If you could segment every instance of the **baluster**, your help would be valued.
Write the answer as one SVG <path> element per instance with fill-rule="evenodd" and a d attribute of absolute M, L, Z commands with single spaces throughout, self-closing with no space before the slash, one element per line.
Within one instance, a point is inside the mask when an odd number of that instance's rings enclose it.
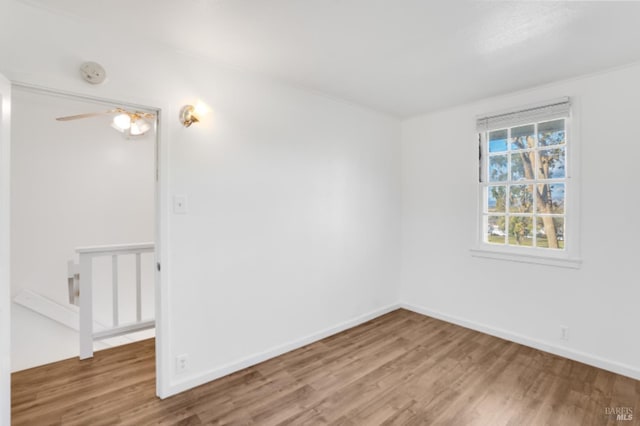
<path fill-rule="evenodd" d="M 137 322 L 141 322 L 142 301 L 141 290 L 141 253 L 136 253 L 136 314 Z"/>
<path fill-rule="evenodd" d="M 93 357 L 93 323 L 92 284 L 92 261 L 93 259 L 91 255 L 80 254 L 80 270 L 79 281 L 80 293 L 79 297 L 80 301 L 80 321 L 79 325 L 80 343 L 80 359 L 84 359 Z"/>
<path fill-rule="evenodd" d="M 156 322 L 152 319 L 142 322 L 142 274 L 141 257 L 142 253 L 153 252 L 154 248 L 152 244 L 139 244 L 135 245 L 107 246 L 80 248 L 76 249 L 81 258 L 76 270 L 79 274 L 79 282 L 80 296 L 79 300 L 80 310 L 80 360 L 93 357 L 93 341 L 153 328 Z M 94 332 L 93 328 L 92 269 L 92 264 L 94 257 L 111 256 L 112 264 L 112 304 L 113 325 L 110 329 Z M 119 266 L 118 256 L 135 254 L 136 258 L 136 322 L 124 326 L 120 326 L 119 315 Z M 70 273 L 72 269 L 69 265 Z"/>
<path fill-rule="evenodd" d="M 119 325 L 119 312 L 118 281 L 118 255 L 112 255 L 112 295 L 113 321 L 113 326 L 116 327 Z"/>

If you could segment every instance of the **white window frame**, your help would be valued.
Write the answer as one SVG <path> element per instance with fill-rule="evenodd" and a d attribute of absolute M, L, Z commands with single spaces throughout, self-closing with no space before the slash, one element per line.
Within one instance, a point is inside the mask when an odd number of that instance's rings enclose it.
<path fill-rule="evenodd" d="M 575 99 L 561 98 L 478 116 L 478 141 L 480 152 L 479 176 L 477 187 L 477 207 L 476 211 L 477 229 L 475 244 L 470 253 L 477 257 L 571 268 L 580 268 L 582 262 L 579 256 L 580 242 L 579 185 L 579 158 L 578 153 L 579 135 L 576 117 L 578 107 Z M 485 241 L 484 206 L 485 188 L 492 185 L 488 180 L 488 169 L 483 166 L 488 160 L 488 143 L 487 136 L 489 131 L 554 120 L 554 118 L 564 118 L 566 139 L 565 148 L 565 200 L 564 249 L 554 249 L 495 244 Z M 555 115 L 552 110 L 545 116 L 535 118 L 535 111 L 566 102 L 570 107 L 568 115 Z M 503 125 L 485 125 L 494 117 L 507 117 Z M 528 121 L 519 117 L 532 111 L 533 118 Z M 535 184 L 537 180 L 525 184 Z M 508 117 L 515 117 L 510 122 Z"/>

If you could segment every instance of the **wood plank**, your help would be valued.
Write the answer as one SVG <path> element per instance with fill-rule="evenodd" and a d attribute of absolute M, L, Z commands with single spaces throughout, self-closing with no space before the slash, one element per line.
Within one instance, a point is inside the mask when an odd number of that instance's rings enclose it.
<path fill-rule="evenodd" d="M 627 407 L 633 410 L 634 420 L 623 424 L 640 425 L 640 382 L 632 379 L 404 310 L 397 310 L 354 328 L 164 400 L 155 397 L 155 341 L 151 339 L 99 352 L 91 360 L 72 359 L 12 374 L 12 412 L 14 425 L 144 425 L 148 424 L 169 425 L 226 424 L 259 425 L 411 425 L 432 424 L 455 425 L 479 424 L 494 425 L 613 425 L 622 423 L 605 414 L 605 407 Z"/>

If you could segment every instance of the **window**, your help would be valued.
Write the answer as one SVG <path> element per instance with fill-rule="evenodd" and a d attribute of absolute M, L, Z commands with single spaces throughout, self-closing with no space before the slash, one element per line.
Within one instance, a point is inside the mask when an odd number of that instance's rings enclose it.
<path fill-rule="evenodd" d="M 570 104 L 567 98 L 517 111 L 478 118 L 480 148 L 480 177 L 479 248 L 486 251 L 520 256 L 517 260 L 527 259 L 536 263 L 547 263 L 534 260 L 546 257 L 556 259 L 569 259 L 574 253 L 569 250 L 577 240 L 569 229 L 573 230 L 572 221 L 577 220 L 577 216 L 568 200 L 573 190 L 568 171 L 573 165 L 568 161 L 571 145 L 569 128 L 570 116 Z"/>

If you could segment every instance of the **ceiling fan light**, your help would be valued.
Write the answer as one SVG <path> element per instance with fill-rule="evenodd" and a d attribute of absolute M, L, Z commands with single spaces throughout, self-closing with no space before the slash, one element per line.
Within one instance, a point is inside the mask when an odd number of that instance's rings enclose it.
<path fill-rule="evenodd" d="M 112 127 L 121 132 L 123 132 L 131 127 L 131 117 L 127 114 L 122 113 L 113 118 Z"/>
<path fill-rule="evenodd" d="M 132 122 L 130 126 L 129 133 L 132 136 L 139 136 L 144 134 L 151 129 L 151 125 L 145 120 L 141 119 L 137 119 Z"/>

